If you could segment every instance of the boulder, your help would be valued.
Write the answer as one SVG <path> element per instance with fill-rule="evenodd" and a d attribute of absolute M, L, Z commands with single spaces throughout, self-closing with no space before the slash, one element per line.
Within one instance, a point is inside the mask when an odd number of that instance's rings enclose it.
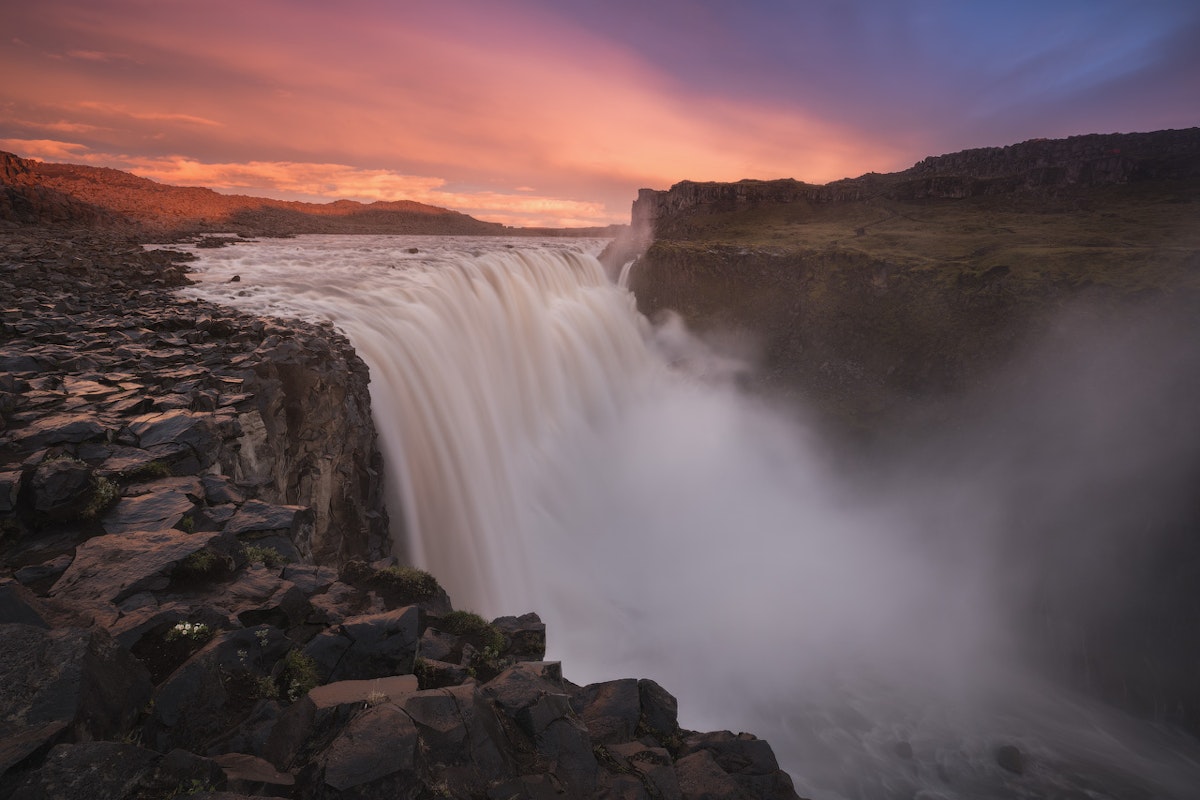
<path fill-rule="evenodd" d="M 418 692 L 407 696 L 401 704 L 417 726 L 432 784 L 445 786 L 451 796 L 481 796 L 489 785 L 516 775 L 513 760 L 506 748 L 507 743 L 501 723 L 486 698 L 473 683 L 450 688 Z"/>
<path fill-rule="evenodd" d="M 518 662 L 525 661 L 540 661 L 544 659 L 546 647 L 546 630 L 545 625 L 536 613 L 528 613 L 518 617 L 514 616 L 503 616 L 492 621 L 492 625 L 505 636 L 508 644 L 505 653 L 506 657 Z"/>
<path fill-rule="evenodd" d="M 678 703 L 675 697 L 654 681 L 649 679 L 640 679 L 638 684 L 641 712 L 641 728 L 664 744 L 678 733 Z"/>
<path fill-rule="evenodd" d="M 595 744 L 615 744 L 634 740 L 637 736 L 638 723 L 641 717 L 641 705 L 638 681 L 634 679 L 623 679 L 588 685 L 572 693 L 571 700 L 572 707 L 582 720 Z"/>
<path fill-rule="evenodd" d="M 621 772 L 636 776 L 649 797 L 658 798 L 662 800 L 681 800 L 682 794 L 670 754 L 663 748 L 649 747 L 639 742 L 627 742 L 605 747 L 604 751 Z"/>
<path fill-rule="evenodd" d="M 112 742 L 89 742 L 76 744 L 61 744 L 53 747 L 40 767 L 22 781 L 9 800 L 94 800 L 98 798 L 128 798 L 151 795 L 155 789 L 157 768 L 161 755 L 134 745 Z"/>
<path fill-rule="evenodd" d="M 426 785 L 417 771 L 418 732 L 410 717 L 394 705 L 382 704 L 365 710 L 353 719 L 315 761 L 320 775 L 314 794 L 317 798 L 353 797 L 367 799 L 391 800 L 397 797 L 417 796 Z"/>
<path fill-rule="evenodd" d="M 701 750 L 679 759 L 674 766 L 678 784 L 683 800 L 743 800 L 743 795 L 737 783 L 723 771 L 709 751 Z"/>
<path fill-rule="evenodd" d="M 305 654 L 315 660 L 322 675 L 329 681 L 360 680 L 412 673 L 418 649 L 419 611 L 415 605 L 379 614 L 352 617 L 312 639 L 305 648 Z"/>
<path fill-rule="evenodd" d="M 92 468 L 83 462 L 72 459 L 55 459 L 42 462 L 33 473 L 30 486 L 34 509 L 46 520 L 59 521 L 79 518 L 87 508 L 95 493 L 95 480 Z"/>
<path fill-rule="evenodd" d="M 517 715 L 518 724 L 533 741 L 537 752 L 547 763 L 547 769 L 562 781 L 569 793 L 575 796 L 589 796 L 596 788 L 598 766 L 587 729 L 571 711 L 569 696 L 565 694 L 547 693 L 542 695 Z"/>
<path fill-rule="evenodd" d="M 747 733 L 733 734 L 729 730 L 709 733 L 693 734 L 685 739 L 680 749 L 681 761 L 688 756 L 703 752 L 711 755 L 718 766 L 734 780 L 745 797 L 767 800 L 775 798 L 796 798 L 791 778 L 780 769 L 772 749 L 767 742 Z"/>
<path fill-rule="evenodd" d="M 53 631 L 22 624 L 0 624 L 0 707 L 0 784 L 5 773 L 30 756 L 57 743 L 120 737 L 129 731 L 134 719 L 150 698 L 151 685 L 145 669 L 102 630 L 62 629 Z"/>
<path fill-rule="evenodd" d="M 237 630 L 218 635 L 180 667 L 155 691 L 153 711 L 143 732 L 146 743 L 158 750 L 180 748 L 203 754 L 207 752 L 208 747 L 227 735 L 249 716 L 259 701 L 270 696 L 275 690 L 270 678 L 274 667 L 293 646 L 278 629 L 262 626 L 255 629 Z"/>
<path fill-rule="evenodd" d="M 17 581 L 9 579 L 0 579 L 0 624 L 18 623 L 47 629 L 50 628 L 39 609 L 40 603 L 30 590 Z"/>

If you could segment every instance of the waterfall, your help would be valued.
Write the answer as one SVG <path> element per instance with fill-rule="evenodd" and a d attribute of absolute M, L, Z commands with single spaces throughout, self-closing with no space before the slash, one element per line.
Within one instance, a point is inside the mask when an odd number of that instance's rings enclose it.
<path fill-rule="evenodd" d="M 548 623 L 550 653 L 576 683 L 632 676 L 654 678 L 679 697 L 684 726 L 750 730 L 769 739 L 803 795 L 821 798 L 1123 796 L 1083 792 L 1112 778 L 1111 768 L 1161 797 L 1184 797 L 1198 782 L 1192 744 L 1067 694 L 1030 672 L 1016 659 L 1004 605 L 1012 584 L 994 568 L 1008 502 L 995 481 L 960 473 L 926 480 L 898 467 L 897 478 L 852 479 L 830 468 L 818 441 L 803 425 L 740 393 L 730 378 L 741 366 L 708 350 L 673 319 L 651 329 L 624 288 L 609 282 L 596 258 L 600 241 L 362 236 L 310 236 L 197 251 L 200 283 L 188 292 L 252 312 L 332 321 L 347 334 L 371 371 L 372 402 L 391 486 L 388 506 L 405 514 L 401 552 L 439 577 L 457 606 L 492 615 L 538 611 Z M 998 744 L 1015 744 L 1039 766 L 1023 777 L 998 768 L 992 753 Z"/>

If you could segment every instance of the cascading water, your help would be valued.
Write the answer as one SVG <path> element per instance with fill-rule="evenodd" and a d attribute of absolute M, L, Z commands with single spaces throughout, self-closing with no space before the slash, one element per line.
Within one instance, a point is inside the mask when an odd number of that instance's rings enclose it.
<path fill-rule="evenodd" d="M 1189 742 L 1052 689 L 1016 664 L 992 559 L 1001 501 L 989 487 L 951 477 L 934 486 L 862 485 L 830 471 L 817 444 L 793 422 L 740 394 L 726 377 L 738 368 L 701 347 L 673 320 L 655 330 L 637 313 L 629 292 L 610 283 L 594 256 L 602 241 L 314 236 L 197 251 L 200 284 L 190 292 L 253 312 L 331 320 L 346 332 L 372 372 L 372 401 L 392 486 L 389 504 L 406 516 L 405 553 L 444 583 L 457 606 L 494 615 L 538 611 L 548 623 L 551 651 L 576 683 L 630 676 L 654 678 L 680 697 L 683 724 L 703 729 L 741 726 L 769 739 L 802 793 L 818 798 L 1126 797 L 1146 787 L 1147 797 L 1185 797 L 1200 781 Z M 993 751 L 1002 744 L 1017 744 L 1032 766 L 1020 775 L 998 766 Z"/>

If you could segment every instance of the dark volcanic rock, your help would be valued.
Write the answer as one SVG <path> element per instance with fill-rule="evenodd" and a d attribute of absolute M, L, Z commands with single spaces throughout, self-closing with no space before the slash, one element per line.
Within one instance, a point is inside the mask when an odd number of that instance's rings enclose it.
<path fill-rule="evenodd" d="M 120 737 L 130 730 L 133 721 L 151 695 L 148 674 L 132 656 L 115 644 L 105 632 L 68 629 L 49 631 L 42 628 L 18 624 L 0 625 L 0 698 L 0 776 L 34 754 L 56 743 Z"/>
<path fill-rule="evenodd" d="M 79 232 L 57 237 L 25 230 L 0 242 L 0 442 L 0 782 L 0 798 L 110 797 L 134 800 L 187 795 L 233 798 L 255 793 L 302 798 L 580 796 L 679 797 L 669 749 L 679 743 L 673 697 L 648 682 L 620 681 L 581 690 L 565 681 L 557 664 L 543 663 L 547 631 L 536 613 L 457 627 L 450 599 L 432 576 L 387 557 L 389 548 L 365 369 L 345 340 L 327 327 L 257 320 L 173 296 L 167 289 L 187 282 L 171 256 L 109 235 Z"/>
<path fill-rule="evenodd" d="M 305 654 L 313 658 L 327 681 L 355 680 L 412 673 L 419 642 L 419 610 L 411 606 L 381 614 L 353 617 L 317 636 L 305 647 Z"/>

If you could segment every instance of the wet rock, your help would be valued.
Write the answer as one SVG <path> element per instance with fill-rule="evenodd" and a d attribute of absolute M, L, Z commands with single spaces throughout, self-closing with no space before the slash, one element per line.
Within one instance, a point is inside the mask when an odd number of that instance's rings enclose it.
<path fill-rule="evenodd" d="M 0 696 L 0 784 L 5 773 L 31 755 L 57 743 L 123 737 L 151 694 L 148 674 L 130 654 L 122 649 L 102 630 L 61 629 L 51 631 L 23 624 L 0 624 Z"/>
<path fill-rule="evenodd" d="M 483 690 L 508 716 L 515 718 L 518 713 L 531 705 L 542 695 L 548 693 L 561 694 L 565 692 L 560 662 L 524 662 L 513 665 L 484 685 Z"/>

